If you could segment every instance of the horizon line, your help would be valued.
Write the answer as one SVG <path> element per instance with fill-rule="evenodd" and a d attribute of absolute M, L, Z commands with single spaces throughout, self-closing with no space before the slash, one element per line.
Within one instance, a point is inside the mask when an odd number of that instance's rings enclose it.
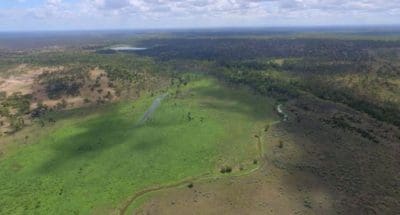
<path fill-rule="evenodd" d="M 202 30 L 216 30 L 221 29 L 221 30 L 260 29 L 283 29 L 287 30 L 294 29 L 330 29 L 328 28 L 336 29 L 367 28 L 371 28 L 375 27 L 382 28 L 399 28 L 400 31 L 400 23 L 398 24 L 352 24 L 314 25 L 288 25 L 266 26 L 209 26 L 187 27 L 166 27 L 144 28 L 88 28 L 54 29 L 34 29 L 28 30 L 20 29 L 4 30 L 0 29 L 0 33 L 23 33 L 46 32 L 89 32 L 120 31 L 169 31 Z M 381 28 L 376 30 L 382 30 Z"/>

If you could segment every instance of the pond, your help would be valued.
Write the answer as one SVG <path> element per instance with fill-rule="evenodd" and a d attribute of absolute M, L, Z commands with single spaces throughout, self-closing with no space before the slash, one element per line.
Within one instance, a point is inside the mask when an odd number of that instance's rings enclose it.
<path fill-rule="evenodd" d="M 135 47 L 124 45 L 122 46 L 115 46 L 110 48 L 111 50 L 116 51 L 138 51 L 147 50 L 147 48 L 143 47 Z"/>

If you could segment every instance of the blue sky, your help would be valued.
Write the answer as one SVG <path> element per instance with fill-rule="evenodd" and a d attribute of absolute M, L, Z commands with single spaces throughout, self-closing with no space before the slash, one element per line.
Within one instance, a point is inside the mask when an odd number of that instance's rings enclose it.
<path fill-rule="evenodd" d="M 0 0 L 0 31 L 17 30 L 61 30 L 84 29 L 126 29 L 149 28 L 185 28 L 208 27 L 240 27 L 273 26 L 303 26 L 326 25 L 396 25 L 400 24 L 400 0 L 356 0 L 352 1 L 346 0 Z"/>

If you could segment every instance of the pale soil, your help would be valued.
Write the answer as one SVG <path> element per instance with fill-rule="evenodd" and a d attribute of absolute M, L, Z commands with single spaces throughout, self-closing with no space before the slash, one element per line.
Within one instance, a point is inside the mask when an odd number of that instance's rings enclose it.
<path fill-rule="evenodd" d="M 23 94 L 33 94 L 33 86 L 35 78 L 36 78 L 45 71 L 53 72 L 62 69 L 62 67 L 39 67 L 41 68 L 34 67 L 30 67 L 24 64 L 16 67 L 7 71 L 7 74 L 11 74 L 7 77 L 0 77 L 0 91 L 6 92 L 8 96 L 14 93 L 20 92 Z"/>
<path fill-rule="evenodd" d="M 97 100 L 102 99 L 109 101 L 113 101 L 116 99 L 115 90 L 108 85 L 109 81 L 104 71 L 97 68 L 96 69 L 89 71 L 89 75 L 90 79 L 86 85 L 81 88 L 79 96 L 72 97 L 70 96 L 66 96 L 59 99 L 49 99 L 43 86 L 36 83 L 33 87 L 34 89 L 34 101 L 40 101 L 49 107 L 53 107 L 65 100 L 68 104 L 66 109 L 70 109 L 87 106 L 96 102 Z M 90 85 L 94 84 L 95 80 L 100 76 L 100 86 L 96 88 L 92 91 Z M 108 92 L 110 92 L 113 97 L 110 99 L 104 99 Z M 35 108 L 37 106 L 37 102 L 33 102 L 31 105 L 31 108 Z M 88 99 L 88 102 L 85 102 L 85 99 Z M 101 88 L 101 92 L 97 91 Z"/>
<path fill-rule="evenodd" d="M 46 71 L 49 72 L 55 72 L 60 71 L 65 67 L 30 67 L 26 65 L 21 65 L 17 67 L 12 69 L 7 72 L 11 76 L 5 77 L 0 77 L 0 91 L 6 92 L 8 96 L 14 93 L 18 93 L 19 92 L 24 95 L 27 94 L 32 94 L 35 101 L 40 101 L 44 104 L 50 107 L 54 107 L 56 105 L 61 102 L 62 99 L 66 99 L 69 108 L 85 106 L 84 98 L 88 98 L 94 103 L 97 99 L 105 97 L 109 91 L 114 98 L 115 96 L 115 90 L 108 86 L 109 81 L 104 71 L 96 68 L 96 69 L 89 71 L 91 81 L 95 81 L 97 77 L 101 77 L 100 80 L 100 86 L 98 89 L 102 89 L 102 92 L 98 92 L 97 90 L 91 91 L 89 86 L 84 86 L 81 90 L 81 95 L 76 97 L 66 97 L 54 100 L 49 99 L 45 91 L 44 86 L 40 85 L 36 80 L 39 75 Z M 30 105 L 32 109 L 36 107 L 37 103 L 38 102 L 34 102 Z"/>
<path fill-rule="evenodd" d="M 103 100 L 108 102 L 116 100 L 115 90 L 109 86 L 109 80 L 105 72 L 97 68 L 89 71 L 89 79 L 86 84 L 86 85 L 81 88 L 79 96 L 72 97 L 70 96 L 65 96 L 59 99 L 49 99 L 44 86 L 39 83 L 38 77 L 44 72 L 58 72 L 63 70 L 64 66 L 54 67 L 34 67 L 23 64 L 8 70 L 4 76 L 0 78 L 0 91 L 6 92 L 7 97 L 15 93 L 20 93 L 23 95 L 31 94 L 33 98 L 30 106 L 31 110 L 37 107 L 38 102 L 41 102 L 51 108 L 56 106 L 65 100 L 68 106 L 64 109 L 70 109 L 87 106 L 94 104 L 99 100 Z M 3 134 L 12 131 L 10 124 L 7 119 L 3 117 L 0 120 L 0 133 Z M 91 87 L 95 82 L 98 77 L 99 79 L 100 86 L 91 91 Z M 26 115 L 24 118 L 25 124 L 30 125 L 30 118 Z M 111 95 L 111 98 L 105 98 L 109 91 Z M 16 110 L 10 109 L 11 115 Z M 86 98 L 89 101 L 85 101 Z M 101 91 L 97 90 L 101 89 Z"/>
<path fill-rule="evenodd" d="M 20 93 L 23 95 L 30 94 L 34 94 L 34 87 L 35 79 L 41 74 L 45 71 L 54 72 L 61 70 L 64 67 L 31 67 L 25 64 L 22 64 L 14 68 L 10 69 L 6 72 L 6 75 L 0 76 L 0 92 L 5 92 L 7 97 L 15 93 Z M 1 135 L 12 131 L 12 128 L 10 127 L 10 123 L 6 117 L 0 117 L 0 133 Z M 28 116 L 23 116 L 25 124 L 29 125 L 30 121 Z M 16 110 L 10 108 L 10 114 L 15 114 Z"/>
<path fill-rule="evenodd" d="M 8 70 L 4 73 L 0 74 L 0 92 L 6 92 L 6 95 L 9 96 L 14 93 L 20 93 L 23 95 L 33 95 L 30 106 L 31 110 L 35 109 L 39 102 L 51 108 L 55 107 L 65 101 L 67 105 L 64 109 L 71 109 L 89 106 L 104 103 L 112 102 L 122 98 L 135 99 L 139 97 L 141 93 L 147 92 L 154 93 L 152 89 L 163 89 L 169 85 L 170 81 L 164 77 L 157 77 L 143 72 L 136 82 L 123 84 L 124 83 L 114 82 L 112 87 L 105 71 L 98 68 L 95 68 L 89 71 L 89 75 L 85 82 L 85 85 L 81 87 L 79 96 L 64 96 L 58 99 L 49 99 L 44 85 L 40 83 L 39 77 L 42 73 L 47 72 L 54 73 L 66 70 L 64 66 L 52 67 L 36 67 L 23 64 Z M 12 131 L 8 121 L 4 118 L 2 126 L 0 123 L 0 135 Z M 24 116 L 26 126 L 31 123 L 28 115 Z M 98 80 L 98 85 L 95 86 L 96 80 Z M 120 94 L 116 94 L 118 89 Z M 12 114 L 14 110 L 10 110 Z"/>
<path fill-rule="evenodd" d="M 108 92 L 110 92 L 112 96 L 112 99 L 107 99 L 112 101 L 116 99 L 115 90 L 108 85 L 109 81 L 104 71 L 96 68 L 88 72 L 90 78 L 89 83 L 82 87 L 80 91 L 80 95 L 75 97 L 67 96 L 63 97 L 59 99 L 49 99 L 46 93 L 44 86 L 40 85 L 38 82 L 34 82 L 32 87 L 33 89 L 34 101 L 41 101 L 45 105 L 51 108 L 62 102 L 64 99 L 67 103 L 67 109 L 69 109 L 86 106 L 96 102 L 99 99 L 104 99 Z M 100 78 L 100 86 L 92 91 L 89 85 L 93 84 L 98 77 Z M 37 102 L 33 102 L 31 105 L 32 110 L 37 106 Z M 84 99 L 88 99 L 89 101 L 87 104 Z M 102 92 L 97 91 L 98 89 L 102 89 Z"/>

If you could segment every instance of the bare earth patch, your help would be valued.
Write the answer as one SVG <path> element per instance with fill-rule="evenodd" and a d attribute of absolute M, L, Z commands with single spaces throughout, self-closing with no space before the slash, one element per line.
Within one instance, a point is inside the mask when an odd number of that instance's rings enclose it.
<path fill-rule="evenodd" d="M 20 93 L 23 95 L 32 95 L 32 99 L 30 105 L 31 110 L 35 109 L 40 102 L 50 108 L 59 107 L 61 104 L 62 109 L 69 109 L 87 106 L 93 104 L 108 102 L 116 100 L 117 98 L 115 91 L 112 87 L 106 73 L 102 70 L 96 68 L 89 71 L 89 76 L 85 83 L 79 90 L 79 95 L 75 96 L 62 96 L 56 99 L 50 99 L 47 94 L 46 87 L 40 80 L 40 75 L 46 72 L 51 73 L 63 72 L 66 69 L 62 66 L 56 67 L 36 67 L 23 64 L 8 70 L 0 79 L 0 92 L 5 92 L 7 97 L 15 93 Z M 8 133 L 12 131 L 10 120 L 3 116 L 0 120 L 0 133 Z M 30 124 L 30 120 L 29 115 L 23 116 L 25 125 Z M 10 114 L 15 114 L 15 110 L 10 109 Z"/>
<path fill-rule="evenodd" d="M 52 108 L 65 101 L 67 105 L 66 109 L 68 109 L 86 106 L 97 101 L 102 100 L 112 101 L 116 99 L 115 90 L 109 86 L 109 80 L 105 72 L 97 68 L 94 69 L 89 71 L 89 76 L 90 80 L 80 89 L 80 94 L 77 96 L 64 96 L 58 99 L 52 99 L 48 98 L 45 87 L 37 81 L 34 82 L 32 88 L 32 94 L 33 92 L 35 102 L 31 103 L 31 108 L 36 108 L 39 101 L 51 108 Z M 98 78 L 98 86 L 94 88 L 92 87 L 96 81 Z"/>
<path fill-rule="evenodd" d="M 33 87 L 35 79 L 36 78 L 45 71 L 55 72 L 63 68 L 61 67 L 39 67 L 41 68 L 34 67 L 30 67 L 24 64 L 12 69 L 7 72 L 11 76 L 5 77 L 0 77 L 0 91 L 3 91 L 10 95 L 14 93 L 20 92 L 23 94 L 33 94 L 34 90 Z"/>

